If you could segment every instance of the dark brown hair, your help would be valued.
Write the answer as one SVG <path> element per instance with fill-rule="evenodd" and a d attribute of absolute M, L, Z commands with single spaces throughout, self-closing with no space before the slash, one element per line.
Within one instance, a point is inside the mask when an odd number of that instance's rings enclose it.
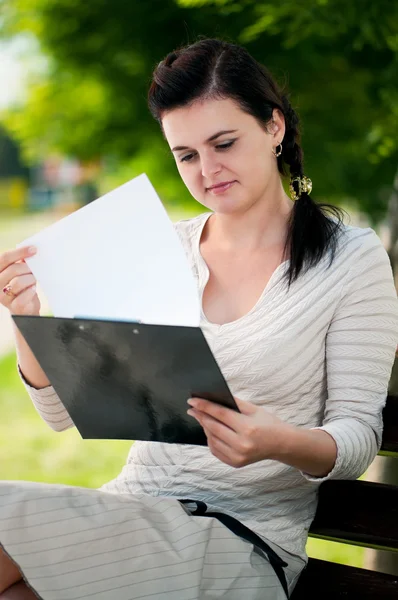
<path fill-rule="evenodd" d="M 287 96 L 280 88 L 267 69 L 253 58 L 243 47 L 218 39 L 203 39 L 171 52 L 158 64 L 153 73 L 153 78 L 148 94 L 148 104 L 151 113 L 162 127 L 162 115 L 167 111 L 190 104 L 199 99 L 233 99 L 242 110 L 256 118 L 262 127 L 267 127 L 272 118 L 273 109 L 278 108 L 284 115 L 286 131 L 282 143 L 282 153 L 277 159 L 279 172 L 285 177 L 290 172 L 290 177 L 303 176 L 303 154 L 300 144 L 299 119 Z M 344 211 L 332 205 L 315 203 L 307 193 L 302 193 L 299 199 L 295 201 L 288 229 L 285 251 L 290 247 L 290 263 L 287 275 L 289 285 L 297 279 L 303 267 L 308 268 L 317 264 L 327 251 L 331 250 L 331 264 L 333 260 L 337 244 L 337 238 L 343 222 Z M 298 193 L 297 183 L 293 183 L 294 187 Z"/>

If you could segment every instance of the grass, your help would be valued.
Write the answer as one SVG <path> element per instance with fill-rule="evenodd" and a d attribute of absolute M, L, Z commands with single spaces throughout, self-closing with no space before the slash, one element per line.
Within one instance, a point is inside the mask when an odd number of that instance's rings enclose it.
<path fill-rule="evenodd" d="M 71 429 L 61 433 L 54 432 L 40 417 L 31 402 L 16 371 L 16 356 L 12 354 L 0 361 L 0 479 L 11 480 L 27 480 L 54 483 L 61 483 L 95 488 L 112 479 L 119 473 L 125 461 L 131 442 L 112 440 L 82 440 L 76 429 Z"/>
<path fill-rule="evenodd" d="M 364 567 L 366 548 L 344 544 L 317 539 L 309 538 L 307 544 L 307 554 L 311 557 L 342 564 L 346 564 L 352 566 L 362 568 Z"/>
<path fill-rule="evenodd" d="M 0 361 L 0 480 L 26 480 L 53 483 L 58 483 L 95 488 L 112 479 L 119 473 L 125 461 L 131 442 L 108 440 L 82 440 L 77 430 L 73 429 L 60 433 L 53 432 L 41 419 L 34 408 L 17 374 L 15 354 L 11 354 Z M 359 567 L 363 566 L 365 552 L 363 548 L 316 540 L 310 538 L 307 545 L 308 555 L 323 559 Z"/>

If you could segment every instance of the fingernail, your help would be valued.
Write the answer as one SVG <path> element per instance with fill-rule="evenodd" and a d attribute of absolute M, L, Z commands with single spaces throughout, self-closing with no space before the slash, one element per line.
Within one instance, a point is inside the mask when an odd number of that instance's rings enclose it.
<path fill-rule="evenodd" d="M 28 249 L 28 254 L 31 255 L 35 254 L 37 250 L 38 249 L 34 246 L 30 246 Z"/>

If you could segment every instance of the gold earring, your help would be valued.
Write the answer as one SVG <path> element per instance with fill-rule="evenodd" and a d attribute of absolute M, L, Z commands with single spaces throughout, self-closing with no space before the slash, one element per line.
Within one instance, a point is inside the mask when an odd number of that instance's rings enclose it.
<path fill-rule="evenodd" d="M 273 148 L 272 150 L 273 154 L 277 157 L 279 157 L 282 153 L 282 143 L 280 143 L 276 146 L 275 151 Z M 277 151 L 278 146 L 280 146 L 280 150 Z"/>
<path fill-rule="evenodd" d="M 298 200 L 303 192 L 309 194 L 310 194 L 312 190 L 312 182 L 310 178 L 305 176 L 301 177 L 295 177 L 291 179 L 289 187 L 292 200 Z M 297 193 L 294 187 L 293 183 L 297 183 L 299 189 Z"/>

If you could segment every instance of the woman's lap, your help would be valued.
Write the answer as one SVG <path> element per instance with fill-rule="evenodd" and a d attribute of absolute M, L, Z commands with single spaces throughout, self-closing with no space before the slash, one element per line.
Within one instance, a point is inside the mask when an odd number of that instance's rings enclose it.
<path fill-rule="evenodd" d="M 176 499 L 143 495 L 116 495 L 99 490 L 28 482 L 0 482 L 0 544 L 20 568 L 27 581 L 43 600 L 75 600 L 79 598 L 94 598 L 98 600 L 136 600 L 140 599 L 207 600 L 219 598 L 240 599 L 244 593 L 245 600 L 283 600 L 285 596 L 271 565 L 254 551 L 252 545 L 236 536 L 217 520 L 209 517 L 195 517 L 189 514 Z"/>

